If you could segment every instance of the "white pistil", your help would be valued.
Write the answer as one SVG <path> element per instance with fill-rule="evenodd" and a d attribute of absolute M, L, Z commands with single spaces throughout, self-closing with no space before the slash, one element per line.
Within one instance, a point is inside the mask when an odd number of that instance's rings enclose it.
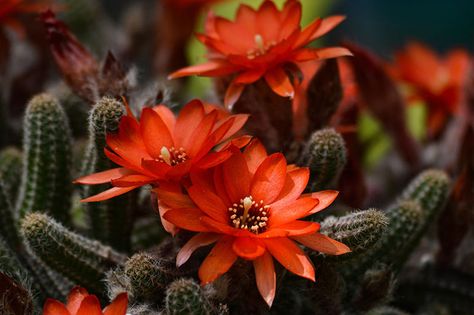
<path fill-rule="evenodd" d="M 160 154 L 161 152 L 160 158 L 166 163 L 171 166 L 171 155 L 169 149 L 167 147 L 163 146 L 161 149 Z"/>

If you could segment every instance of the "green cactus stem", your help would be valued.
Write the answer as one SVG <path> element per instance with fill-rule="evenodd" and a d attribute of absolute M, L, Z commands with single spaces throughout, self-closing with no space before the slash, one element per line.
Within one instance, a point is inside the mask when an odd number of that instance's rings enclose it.
<path fill-rule="evenodd" d="M 97 294 L 102 295 L 104 291 L 104 287 L 102 280 L 106 272 L 111 268 L 125 262 L 125 257 L 97 241 L 90 240 L 67 229 L 45 214 L 39 213 L 31 213 L 22 220 L 21 227 L 21 231 L 26 243 L 32 252 L 51 268 L 77 284 L 85 287 L 93 291 Z"/>
<path fill-rule="evenodd" d="M 72 188 L 71 179 L 71 138 L 67 120 L 63 110 L 55 98 L 47 94 L 40 94 L 31 99 L 28 105 L 24 121 L 24 152 L 23 175 L 21 180 L 20 193 L 17 205 L 17 212 L 20 218 L 33 211 L 40 209 L 45 210 L 58 220 L 67 224 L 70 220 L 69 215 Z"/>
<path fill-rule="evenodd" d="M 322 190 L 331 187 L 337 180 L 346 162 L 346 150 L 344 141 L 341 135 L 337 133 L 334 129 L 330 128 L 317 131 L 312 134 L 303 151 L 302 156 L 298 163 L 299 165 L 309 167 L 311 173 L 310 177 L 309 186 L 312 191 Z"/>
<path fill-rule="evenodd" d="M 90 203 L 84 204 L 87 210 L 90 226 L 90 231 L 93 237 L 119 250 L 127 252 L 130 248 L 130 237 L 133 221 L 131 218 L 131 210 L 133 194 L 129 194 L 98 203 Z M 113 98 L 105 97 L 96 103 L 90 114 L 89 123 L 89 132 L 90 136 L 83 167 L 81 174 L 86 175 L 110 169 L 116 167 L 104 154 L 104 149 L 106 145 L 106 134 L 116 132 L 121 118 L 126 112 L 125 107 L 119 102 Z M 110 188 L 110 184 L 102 184 L 104 185 L 84 186 L 82 190 L 82 196 L 84 197 L 96 194 Z"/>
<path fill-rule="evenodd" d="M 11 248 L 16 249 L 20 248 L 21 242 L 16 225 L 13 211 L 4 183 L 2 179 L 0 179 L 0 236 L 2 236 Z"/>
<path fill-rule="evenodd" d="M 0 178 L 3 182 L 6 193 L 10 202 L 12 203 L 16 200 L 18 192 L 19 185 L 18 184 L 18 179 L 21 178 L 22 170 L 22 154 L 17 148 L 13 147 L 8 147 L 0 151 Z"/>
<path fill-rule="evenodd" d="M 130 258 L 125 264 L 124 271 L 129 280 L 131 289 L 131 294 L 135 301 L 147 301 L 149 302 L 162 300 L 158 297 L 163 297 L 163 295 L 167 285 L 172 279 L 172 275 L 160 258 L 155 257 L 147 253 L 137 253 Z"/>
<path fill-rule="evenodd" d="M 171 315 L 207 315 L 211 314 L 211 307 L 209 302 L 205 296 L 202 288 L 194 280 L 188 279 L 178 279 L 171 283 L 166 290 L 165 305 L 166 314 Z"/>

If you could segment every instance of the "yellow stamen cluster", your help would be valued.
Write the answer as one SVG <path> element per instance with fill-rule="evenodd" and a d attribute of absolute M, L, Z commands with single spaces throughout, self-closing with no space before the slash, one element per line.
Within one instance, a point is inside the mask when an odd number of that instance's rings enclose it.
<path fill-rule="evenodd" d="M 177 149 L 174 147 L 168 148 L 164 146 L 161 149 L 160 153 L 158 160 L 167 164 L 171 166 L 174 166 L 184 162 L 189 159 L 188 158 L 187 154 L 184 149 L 185 148 L 179 147 L 181 148 Z"/>
<path fill-rule="evenodd" d="M 236 228 L 243 229 L 247 230 L 253 233 L 257 234 L 261 233 L 265 231 L 267 227 L 267 223 L 269 215 L 269 206 L 263 204 L 263 199 L 258 202 L 253 200 L 252 195 L 244 198 L 240 199 L 239 203 L 235 203 L 230 207 L 228 208 L 229 214 L 229 221 L 232 226 Z"/>
<path fill-rule="evenodd" d="M 256 47 L 255 49 L 252 49 L 247 52 L 247 58 L 251 60 L 252 59 L 254 59 L 259 56 L 263 55 L 272 47 L 276 45 L 276 41 L 272 41 L 265 43 L 263 38 L 261 34 L 256 34 L 254 38 L 255 43 Z"/>

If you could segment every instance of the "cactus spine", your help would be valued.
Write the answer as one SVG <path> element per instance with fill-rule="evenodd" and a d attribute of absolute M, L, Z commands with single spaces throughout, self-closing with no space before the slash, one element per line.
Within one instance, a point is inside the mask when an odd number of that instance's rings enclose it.
<path fill-rule="evenodd" d="M 0 235 L 4 238 L 11 248 L 16 249 L 19 247 L 21 242 L 18 233 L 15 220 L 14 219 L 14 214 L 3 182 L 0 178 Z"/>
<path fill-rule="evenodd" d="M 317 131 L 312 134 L 305 147 L 301 158 L 299 162 L 300 165 L 309 167 L 311 174 L 309 184 L 312 191 L 316 191 L 326 189 L 336 182 L 346 162 L 346 150 L 344 141 L 341 135 L 336 132 L 335 130 L 330 128 Z"/>
<path fill-rule="evenodd" d="M 130 250 L 130 236 L 132 224 L 131 215 L 131 200 L 132 196 L 129 194 L 99 203 L 91 203 L 85 204 L 90 222 L 90 230 L 93 236 L 99 240 L 119 250 L 126 251 Z M 115 167 L 113 163 L 105 156 L 104 151 L 106 144 L 106 133 L 117 132 L 120 119 L 126 112 L 124 106 L 116 100 L 108 97 L 104 97 L 95 105 L 90 114 L 89 123 L 89 129 L 90 137 L 82 172 L 85 175 L 106 170 Z M 84 197 L 96 194 L 110 187 L 107 183 L 102 185 L 84 186 L 82 193 Z"/>
<path fill-rule="evenodd" d="M 103 294 L 104 287 L 101 281 L 107 271 L 113 267 L 124 262 L 125 258 L 120 254 L 96 241 L 91 240 L 70 231 L 46 215 L 39 213 L 31 213 L 22 220 L 21 231 L 24 238 L 31 251 L 50 267 L 79 285 L 89 288 L 99 294 Z"/>
<path fill-rule="evenodd" d="M 8 147 L 0 151 L 0 177 L 3 182 L 6 194 L 9 200 L 12 204 L 16 199 L 18 191 L 18 179 L 21 178 L 22 168 L 22 155 L 20 151 L 14 147 Z"/>
<path fill-rule="evenodd" d="M 21 182 L 20 194 L 17 204 L 17 212 L 21 218 L 30 212 L 38 210 L 46 211 L 62 222 L 69 223 L 69 212 L 71 203 L 70 196 L 72 191 L 71 176 L 71 142 L 69 126 L 64 113 L 57 100 L 48 94 L 40 94 L 33 98 L 28 105 L 24 122 L 24 153 L 23 174 Z"/>

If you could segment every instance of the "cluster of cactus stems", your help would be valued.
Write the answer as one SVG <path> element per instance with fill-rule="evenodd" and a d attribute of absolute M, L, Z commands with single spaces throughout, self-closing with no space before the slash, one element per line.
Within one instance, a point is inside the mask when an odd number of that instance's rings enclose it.
<path fill-rule="evenodd" d="M 113 55 L 109 54 L 102 68 L 88 51 L 79 49 L 89 68 L 79 63 L 68 68 L 65 62 L 59 65 L 72 92 L 38 94 L 30 99 L 24 112 L 22 128 L 22 147 L 3 146 L 0 152 L 0 314 L 40 314 L 47 297 L 63 301 L 74 286 L 84 287 L 105 305 L 124 291 L 128 294 L 128 314 L 138 315 L 297 314 L 397 315 L 410 314 L 470 314 L 474 305 L 474 271 L 460 268 L 439 266 L 434 263 L 434 225 L 441 212 L 455 206 L 450 175 L 442 169 L 421 168 L 417 146 L 397 113 L 399 96 L 373 57 L 357 46 L 347 45 L 351 50 L 359 53 L 351 61 L 364 100 L 378 119 L 387 125 L 392 117 L 377 104 L 386 102 L 397 120 L 388 131 L 394 140 L 395 148 L 409 166 L 392 190 L 383 194 L 386 198 L 373 204 L 358 192 L 364 191 L 358 166 L 358 139 L 350 132 L 339 132 L 346 122 L 355 122 L 359 108 L 340 108 L 343 90 L 337 62 L 332 60 L 324 63 L 309 83 L 307 94 L 309 124 L 301 137 L 292 136 L 291 102 L 270 89 L 263 79 L 252 82 L 232 104 L 235 113 L 251 113 L 245 130 L 253 136 L 258 136 L 270 152 L 282 151 L 290 163 L 309 169 L 309 181 L 305 193 L 342 188 L 341 197 L 328 210 L 311 215 L 310 220 L 320 223 L 320 233 L 348 246 L 351 251 L 345 255 L 333 256 L 305 249 L 316 271 L 316 283 L 297 277 L 276 263 L 277 289 L 273 305 L 269 308 L 257 291 L 254 272 L 249 262 L 241 259 L 225 274 L 212 283 L 200 285 L 198 275 L 199 264 L 210 251 L 210 246 L 196 251 L 185 265 L 176 267 L 176 254 L 193 235 L 185 231 L 172 236 L 163 229 L 158 212 L 156 195 L 146 186 L 115 198 L 99 202 L 82 203 L 78 200 L 112 189 L 111 183 L 83 186 L 74 185 L 75 178 L 119 167 L 106 156 L 107 138 L 118 133 L 123 117 L 141 109 L 129 107 L 124 98 L 134 86 Z M 162 38 L 163 47 L 176 52 L 175 58 L 157 50 L 155 65 L 168 72 L 185 64 L 182 47 L 189 36 L 189 30 L 183 30 L 184 39 Z M 216 93 L 223 100 L 228 98 L 229 78 L 216 79 Z M 86 12 L 95 12 L 93 1 L 61 1 Z M 44 18 L 49 36 L 56 36 L 56 21 L 49 11 Z M 79 42 L 67 29 L 58 35 L 73 48 L 81 47 Z M 72 24 L 83 25 L 86 13 L 77 15 L 64 15 Z M 164 0 L 160 14 L 170 14 L 174 6 Z M 50 38 L 53 52 L 58 43 Z M 164 19 L 157 24 L 175 23 Z M 193 29 L 195 14 L 188 28 Z M 88 107 L 88 118 L 81 115 Z M 79 85 L 89 79 L 87 87 Z M 396 134 L 401 123 L 403 132 Z"/>

